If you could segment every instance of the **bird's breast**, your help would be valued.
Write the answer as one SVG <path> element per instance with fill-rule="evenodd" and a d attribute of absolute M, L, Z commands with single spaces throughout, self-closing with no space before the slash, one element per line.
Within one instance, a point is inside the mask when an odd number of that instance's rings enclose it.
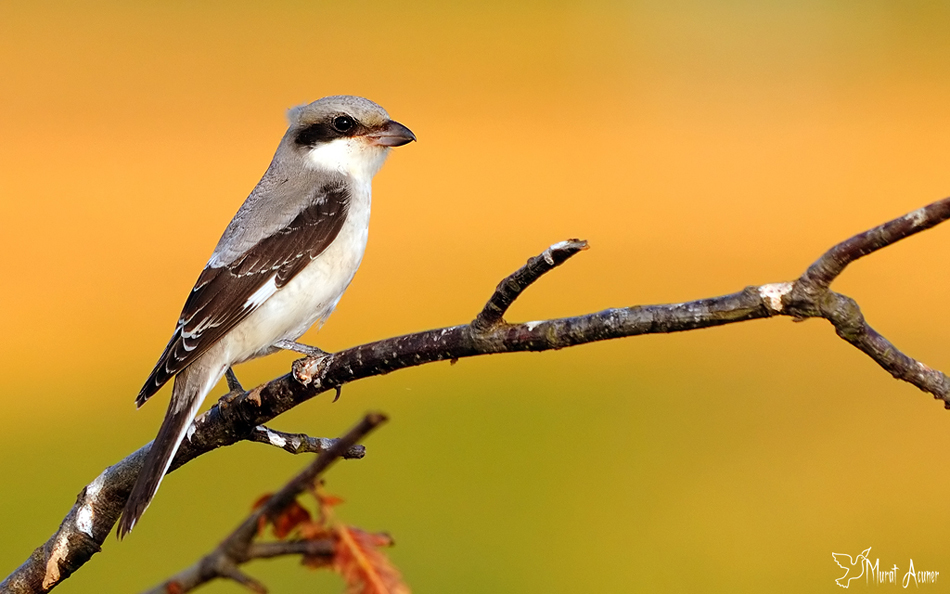
<path fill-rule="evenodd" d="M 371 201 L 369 185 L 353 188 L 346 220 L 334 241 L 293 278 L 229 333 L 228 358 L 235 364 L 267 353 L 274 342 L 281 340 L 295 340 L 316 323 L 325 321 L 333 310 L 354 276 L 360 264 L 367 244 Z"/>

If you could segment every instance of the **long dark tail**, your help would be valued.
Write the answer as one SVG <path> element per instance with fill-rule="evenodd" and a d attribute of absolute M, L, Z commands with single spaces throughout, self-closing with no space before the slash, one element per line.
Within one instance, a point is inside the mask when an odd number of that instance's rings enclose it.
<path fill-rule="evenodd" d="M 117 535 L 120 539 L 130 532 L 148 507 L 183 440 L 192 421 L 205 396 L 219 380 L 222 373 L 216 373 L 197 362 L 184 370 L 176 377 L 170 404 L 158 434 L 154 440 L 128 499 L 117 526 Z"/>

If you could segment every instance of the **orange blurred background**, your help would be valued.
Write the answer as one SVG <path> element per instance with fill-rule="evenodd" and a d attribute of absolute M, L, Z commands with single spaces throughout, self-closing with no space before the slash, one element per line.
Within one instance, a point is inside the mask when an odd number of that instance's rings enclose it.
<path fill-rule="evenodd" d="M 439 3 L 95 3 L 5 2 L 0 7 L 0 253 L 4 254 L 0 395 L 5 422 L 0 438 L 0 576 L 12 570 L 54 531 L 83 485 L 155 435 L 168 391 L 137 413 L 132 401 L 169 336 L 184 299 L 227 222 L 263 172 L 285 128 L 285 109 L 332 93 L 373 98 L 416 133 L 420 142 L 395 151 L 377 179 L 371 238 L 362 268 L 327 326 L 304 339 L 331 350 L 412 331 L 470 321 L 500 279 L 553 242 L 581 236 L 593 246 L 528 290 L 507 316 L 513 321 L 579 314 L 614 306 L 683 301 L 793 278 L 838 240 L 950 194 L 947 141 L 950 136 L 950 9 L 947 4 L 687 2 L 484 3 L 469 7 Z M 784 318 L 675 335 L 641 337 L 541 354 L 517 354 L 426 366 L 348 385 L 336 405 L 326 395 L 275 421 L 274 428 L 335 437 L 369 409 L 386 411 L 393 420 L 369 440 L 366 460 L 338 465 L 328 476 L 328 489 L 348 500 L 338 513 L 353 525 L 394 534 L 392 557 L 416 592 L 836 591 L 833 552 L 855 554 L 870 546 L 880 565 L 942 572 L 932 591 L 950 591 L 949 512 L 941 503 L 950 481 L 944 454 L 950 447 L 950 413 L 911 386 L 896 382 L 819 320 L 796 325 Z M 277 488 L 307 461 L 257 444 L 241 444 L 202 458 L 171 476 L 131 538 L 106 542 L 103 552 L 60 587 L 62 592 L 124 592 L 142 590 L 196 560 L 228 533 L 259 495 Z M 949 371 L 950 228 L 937 228 L 856 263 L 834 286 L 858 300 L 870 322 L 910 355 Z M 342 590 L 340 581 L 285 560 L 247 567 L 274 592 Z M 285 373 L 294 357 L 283 353 L 237 368 L 245 386 Z M 203 591 L 232 592 L 238 586 L 221 583 Z"/>

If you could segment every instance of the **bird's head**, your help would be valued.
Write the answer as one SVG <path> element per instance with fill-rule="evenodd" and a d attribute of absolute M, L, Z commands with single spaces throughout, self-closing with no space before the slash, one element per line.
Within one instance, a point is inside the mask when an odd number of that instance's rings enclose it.
<path fill-rule="evenodd" d="M 291 109 L 288 114 L 290 125 L 287 139 L 291 142 L 293 149 L 301 154 L 307 167 L 342 173 L 358 179 L 370 179 L 379 170 L 390 148 L 404 145 L 417 139 L 406 126 L 390 119 L 388 113 L 377 104 L 364 98 L 353 96 L 331 96 Z"/>

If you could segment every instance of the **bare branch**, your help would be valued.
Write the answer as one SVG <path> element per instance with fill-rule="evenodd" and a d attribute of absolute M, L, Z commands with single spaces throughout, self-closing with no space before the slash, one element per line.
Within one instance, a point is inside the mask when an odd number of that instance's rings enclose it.
<path fill-rule="evenodd" d="M 928 229 L 947 220 L 950 216 L 950 198 L 934 203 L 866 231 L 836 245 L 810 266 L 798 281 L 799 289 L 807 292 L 818 291 L 828 288 L 833 280 L 838 277 L 851 262 L 917 233 Z"/>
<path fill-rule="evenodd" d="M 262 518 L 274 519 L 300 494 L 308 489 L 323 472 L 347 451 L 372 431 L 387 420 L 383 414 L 372 413 L 367 415 L 343 437 L 336 439 L 330 448 L 320 454 L 317 458 L 262 505 L 251 513 L 217 548 L 195 564 L 150 590 L 146 594 L 164 594 L 171 591 L 182 594 L 216 578 L 228 578 L 239 582 L 256 592 L 266 592 L 264 586 L 240 571 L 239 566 L 255 558 L 270 557 L 282 554 L 309 554 L 310 549 L 299 542 L 255 544 L 253 542 Z M 327 541 L 317 541 L 311 546 L 318 555 L 326 554 Z M 329 550 L 332 555 L 332 542 Z"/>
<path fill-rule="evenodd" d="M 480 314 L 469 324 L 425 331 L 357 346 L 337 353 L 294 361 L 292 372 L 247 392 L 232 392 L 196 420 L 196 431 L 181 447 L 172 465 L 172 470 L 216 448 L 253 438 L 258 427 L 314 396 L 356 380 L 437 361 L 516 351 L 541 351 L 627 336 L 685 331 L 783 315 L 798 319 L 820 317 L 832 322 L 839 336 L 865 353 L 895 377 L 934 395 L 950 407 L 950 381 L 947 376 L 904 354 L 867 324 L 853 299 L 830 290 L 830 284 L 853 261 L 950 218 L 950 199 L 943 200 L 850 238 L 829 250 L 797 280 L 749 287 L 737 293 L 683 303 L 616 308 L 580 316 L 517 324 L 506 323 L 502 317 L 513 301 L 535 280 L 585 247 L 587 243 L 574 240 L 555 244 L 502 282 Z M 105 471 L 83 491 L 57 532 L 0 585 L 0 592 L 32 593 L 48 591 L 97 552 L 119 515 L 149 446 L 144 447 Z"/>
<path fill-rule="evenodd" d="M 504 314 L 521 292 L 532 284 L 544 274 L 555 268 L 580 251 L 588 249 L 587 241 L 572 239 L 552 245 L 540 255 L 530 258 L 524 266 L 501 281 L 485 306 L 471 324 L 475 331 L 485 331 L 502 322 Z"/>
<path fill-rule="evenodd" d="M 329 558 L 333 556 L 335 549 L 335 542 L 329 538 L 319 540 L 302 540 L 253 543 L 248 547 L 247 554 L 249 559 L 260 559 L 291 555 L 302 555 L 310 557 L 319 556 Z"/>
<path fill-rule="evenodd" d="M 236 582 L 244 586 L 248 589 L 257 594 L 267 594 L 267 589 L 263 584 L 244 573 L 235 565 L 230 563 L 222 563 L 218 568 L 216 577 L 226 578 Z M 176 593 L 190 591 L 185 589 L 175 588 Z M 170 591 L 167 586 L 162 591 L 164 594 Z"/>
<path fill-rule="evenodd" d="M 338 440 L 330 438 L 314 438 L 302 433 L 287 433 L 271 429 L 262 425 L 255 428 L 247 440 L 275 446 L 293 454 L 308 453 L 321 453 L 329 449 Z M 365 447 L 361 445 L 355 445 L 341 455 L 345 459 L 360 459 L 365 457 Z"/>
<path fill-rule="evenodd" d="M 786 300 L 787 308 L 786 314 L 798 318 L 823 317 L 833 324 L 838 335 L 865 353 L 895 378 L 908 382 L 944 401 L 945 407 L 950 409 L 950 379 L 944 374 L 906 355 L 867 324 L 859 307 L 853 299 L 830 290 L 829 286 L 851 262 L 910 236 L 935 226 L 950 218 L 950 197 L 924 207 L 866 231 L 838 244 L 821 256 L 795 283 Z"/>

